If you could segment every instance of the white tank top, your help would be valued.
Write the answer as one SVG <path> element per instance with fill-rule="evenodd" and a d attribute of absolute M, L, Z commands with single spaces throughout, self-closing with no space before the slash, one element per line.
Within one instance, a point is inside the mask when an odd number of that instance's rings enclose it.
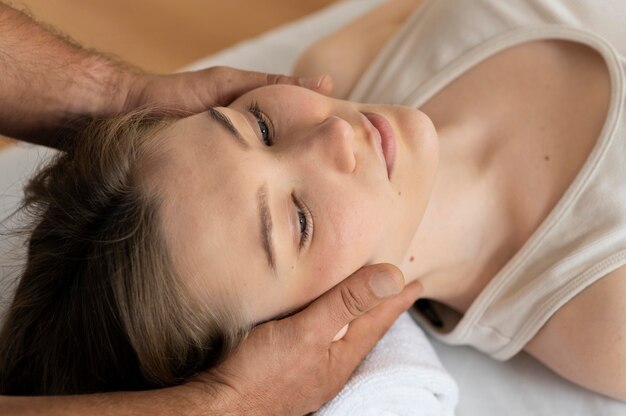
<path fill-rule="evenodd" d="M 426 0 L 412 15 L 366 70 L 348 98 L 360 102 L 400 104 L 419 107 L 467 70 L 496 53 L 527 41 L 542 39 L 558 39 L 575 41 L 590 46 L 604 57 L 610 73 L 611 87 L 610 104 L 604 126 L 596 143 L 580 171 L 553 209 L 522 247 L 485 287 L 463 316 L 441 304 L 432 304 L 444 324 L 440 329 L 424 314 L 413 311 L 413 316 L 434 336 L 444 342 L 456 345 L 470 345 L 500 360 L 508 359 L 520 351 L 559 308 L 591 284 L 626 263 L 626 135 L 624 83 L 626 59 L 626 1 L 622 0 L 463 0 Z"/>

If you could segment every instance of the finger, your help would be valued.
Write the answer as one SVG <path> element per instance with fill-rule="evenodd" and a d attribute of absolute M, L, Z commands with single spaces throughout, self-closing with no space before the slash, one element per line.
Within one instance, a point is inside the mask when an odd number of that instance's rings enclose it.
<path fill-rule="evenodd" d="M 399 293 L 404 285 L 404 279 L 399 269 L 391 264 L 379 264 L 362 268 L 317 299 L 301 312 L 298 319 L 302 320 L 301 325 L 315 331 L 320 342 L 330 342 L 344 326 L 381 303 L 382 299 Z"/>
<path fill-rule="evenodd" d="M 330 96 L 332 92 L 334 84 L 331 76 L 326 74 L 316 77 L 302 77 L 298 78 L 300 86 L 306 87 L 324 95 Z"/>
<path fill-rule="evenodd" d="M 349 376 L 356 367 L 373 348 L 389 329 L 402 312 L 407 310 L 419 297 L 424 290 L 418 280 L 407 285 L 400 294 L 384 301 L 377 307 L 352 322 L 342 339 L 332 344 L 331 348 L 334 361 L 331 365 L 335 366 L 334 371 Z"/>
<path fill-rule="evenodd" d="M 213 102 L 218 105 L 227 105 L 243 94 L 253 89 L 264 86 L 281 84 L 302 86 L 313 90 L 320 93 L 328 95 L 332 89 L 332 79 L 327 75 L 309 78 L 300 78 L 286 75 L 274 74 L 252 71 L 247 71 L 226 67 L 215 67 L 207 70 L 208 82 L 213 83 Z"/>

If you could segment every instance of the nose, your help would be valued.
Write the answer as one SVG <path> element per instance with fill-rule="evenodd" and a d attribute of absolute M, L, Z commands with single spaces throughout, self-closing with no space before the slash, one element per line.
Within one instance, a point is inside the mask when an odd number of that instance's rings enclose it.
<path fill-rule="evenodd" d="M 323 155 L 324 160 L 332 164 L 334 168 L 342 172 L 349 173 L 354 172 L 356 165 L 354 150 L 355 133 L 350 123 L 336 116 L 331 116 L 326 119 L 312 132 L 315 136 L 310 138 L 312 146 L 318 148 L 316 153 Z"/>

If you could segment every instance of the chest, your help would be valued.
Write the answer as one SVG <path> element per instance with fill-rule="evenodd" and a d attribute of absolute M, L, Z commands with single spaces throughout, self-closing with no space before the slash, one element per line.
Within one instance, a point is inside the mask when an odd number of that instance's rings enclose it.
<path fill-rule="evenodd" d="M 432 118 L 435 125 L 446 122 L 449 117 L 489 124 L 488 134 L 480 138 L 472 138 L 482 157 L 477 159 L 478 169 L 487 172 L 489 192 L 498 201 L 485 215 L 475 219 L 474 227 L 481 227 L 481 235 L 488 235 L 492 245 L 482 250 L 483 256 L 466 276 L 467 291 L 456 307 L 465 310 L 485 286 L 525 243 L 552 210 L 577 175 L 597 141 L 607 114 L 610 98 L 610 78 L 605 62 L 599 54 L 587 46 L 567 41 L 546 40 L 525 43 L 500 52 L 477 65 L 451 83 L 423 106 L 422 110 Z"/>

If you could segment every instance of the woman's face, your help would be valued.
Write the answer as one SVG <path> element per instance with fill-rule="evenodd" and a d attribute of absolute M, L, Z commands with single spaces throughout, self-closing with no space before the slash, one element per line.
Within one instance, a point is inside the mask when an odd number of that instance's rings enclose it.
<path fill-rule="evenodd" d="M 400 263 L 422 217 L 431 192 L 438 159 L 437 135 L 430 120 L 418 110 L 399 106 L 359 104 L 330 98 L 300 87 L 288 86 L 270 86 L 257 89 L 242 96 L 228 107 L 221 107 L 180 120 L 162 132 L 166 149 L 163 156 L 146 169 L 148 183 L 155 187 L 164 200 L 161 217 L 176 269 L 183 275 L 196 296 L 207 302 L 219 298 L 240 304 L 245 318 L 252 324 L 298 309 L 320 295 L 364 265 L 381 262 Z M 378 113 L 388 120 L 395 134 L 396 154 L 391 177 L 376 148 L 376 131 L 362 113 Z"/>

